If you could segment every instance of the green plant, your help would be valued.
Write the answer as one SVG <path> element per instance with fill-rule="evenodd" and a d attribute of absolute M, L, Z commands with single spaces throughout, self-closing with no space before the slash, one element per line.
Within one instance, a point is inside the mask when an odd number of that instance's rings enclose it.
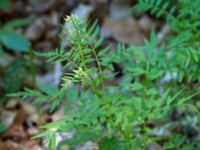
<path fill-rule="evenodd" d="M 0 53 L 2 56 L 3 50 L 3 46 L 4 46 L 9 49 L 21 52 L 28 52 L 30 49 L 30 44 L 28 38 L 19 33 L 12 31 L 16 28 L 25 25 L 27 25 L 30 21 L 26 19 L 15 19 L 6 23 L 2 26 L 0 26 Z"/>
<path fill-rule="evenodd" d="M 30 57 L 28 61 L 24 58 L 26 57 L 21 57 L 21 59 L 18 57 L 11 62 L 11 63 L 6 66 L 4 66 L 4 74 L 2 78 L 2 85 L 1 85 L 3 89 L 5 94 L 13 92 L 16 92 L 20 90 L 21 86 L 22 79 L 24 78 L 25 72 L 26 69 L 29 64 L 30 68 L 34 67 L 34 63 L 29 61 L 33 59 L 33 58 L 29 40 L 28 39 L 27 37 L 15 31 L 16 28 L 26 25 L 30 23 L 30 20 L 26 19 L 14 19 L 5 23 L 0 26 L 0 54 L 1 60 L 4 56 L 5 49 L 6 50 L 12 50 L 16 52 L 22 52 L 26 53 L 28 52 L 30 53 Z M 33 78 L 35 77 L 34 73 L 32 73 Z"/>
<path fill-rule="evenodd" d="M 15 59 L 9 64 L 5 66 L 2 65 L 4 71 L 3 74 L 1 87 L 4 91 L 5 95 L 8 93 L 19 91 L 21 87 L 21 83 L 23 79 L 25 76 L 25 70 L 29 70 L 26 68 L 32 68 L 30 69 L 31 71 L 33 84 L 34 86 L 35 74 L 35 70 L 33 60 L 33 52 L 32 52 L 29 40 L 26 36 L 16 31 L 17 28 L 28 25 L 31 21 L 29 19 L 21 18 L 19 19 L 13 19 L 6 22 L 0 22 L 0 59 L 4 59 L 4 54 L 5 50 L 11 50 L 16 52 L 25 53 L 29 52 L 30 58 L 29 56 L 29 60 L 25 59 L 25 57 L 21 57 L 21 59 L 19 59 L 20 56 Z M 8 9 L 11 2 L 10 0 L 2 0 L 0 4 L 0 9 Z"/>
<path fill-rule="evenodd" d="M 83 143 L 89 140 L 95 141 L 102 150 L 114 150 L 145 149 L 148 142 L 163 140 L 173 148 L 179 148 L 183 147 L 188 148 L 185 144 L 185 137 L 181 140 L 176 139 L 179 144 L 175 146 L 172 137 L 154 136 L 152 129 L 148 126 L 149 122 L 156 122 L 164 119 L 168 117 L 174 107 L 183 108 L 189 108 L 199 116 L 198 119 L 200 125 L 200 117 L 198 109 L 195 106 L 195 98 L 199 96 L 199 91 L 200 72 L 199 68 L 200 62 L 199 39 L 199 5 L 200 1 L 196 0 L 192 3 L 188 0 L 177 1 L 171 9 L 168 9 L 169 5 L 169 1 L 159 0 L 142 0 L 136 5 L 134 10 L 151 10 L 152 14 L 158 16 L 166 17 L 168 22 L 171 26 L 174 34 L 169 36 L 165 43 L 160 46 L 154 30 L 152 31 L 149 40 L 145 39 L 144 46 L 125 45 L 120 43 L 115 50 L 111 50 L 111 46 L 102 47 L 103 37 L 98 38 L 99 28 L 96 21 L 90 28 L 86 23 L 79 20 L 74 16 L 69 16 L 64 20 L 69 24 L 69 28 L 65 29 L 68 36 L 68 40 L 71 48 L 67 51 L 61 48 L 51 52 L 45 53 L 37 53 L 41 56 L 47 56 L 49 62 L 53 62 L 57 61 L 66 62 L 64 69 L 72 69 L 72 73 L 66 73 L 62 78 L 63 83 L 60 90 L 57 89 L 55 93 L 47 92 L 51 89 L 39 87 L 40 91 L 25 89 L 26 90 L 10 96 L 21 96 L 24 98 L 31 96 L 35 97 L 35 103 L 51 102 L 51 112 L 60 104 L 64 102 L 65 117 L 57 121 L 41 126 L 44 131 L 34 137 L 37 138 L 46 137 L 50 149 L 66 144 L 72 147 Z M 105 81 L 115 77 L 111 73 L 113 69 L 112 63 L 122 63 L 124 76 L 122 80 L 116 85 L 108 85 Z M 56 145 L 56 137 L 58 132 L 68 132 L 75 128 L 77 132 L 74 138 L 65 140 Z M 163 77 L 167 74 L 171 75 L 171 80 L 162 82 Z M 177 74 L 177 79 L 173 79 L 173 74 Z M 71 86 L 68 82 L 78 83 Z M 195 149 L 192 144 L 189 149 Z"/>
<path fill-rule="evenodd" d="M 4 131 L 5 131 L 5 125 L 4 124 L 0 122 L 0 133 Z"/>
<path fill-rule="evenodd" d="M 9 6 L 11 1 L 9 0 L 1 0 L 0 7 L 0 9 L 7 9 Z"/>

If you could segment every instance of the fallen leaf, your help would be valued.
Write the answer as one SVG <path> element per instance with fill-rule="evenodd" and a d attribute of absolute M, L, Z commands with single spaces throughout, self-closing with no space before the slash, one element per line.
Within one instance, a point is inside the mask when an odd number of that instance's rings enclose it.
<path fill-rule="evenodd" d="M 144 39 L 146 36 L 142 31 L 137 21 L 133 19 L 118 19 L 106 18 L 104 22 L 101 30 L 101 34 L 107 36 L 107 37 L 111 37 L 113 36 L 117 41 L 126 43 L 130 43 L 138 45 L 140 45 L 142 44 Z"/>

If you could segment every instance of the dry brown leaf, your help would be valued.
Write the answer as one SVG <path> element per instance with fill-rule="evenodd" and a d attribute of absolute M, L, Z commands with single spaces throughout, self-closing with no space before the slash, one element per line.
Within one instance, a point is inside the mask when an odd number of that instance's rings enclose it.
<path fill-rule="evenodd" d="M 145 37 L 146 36 L 142 31 L 137 21 L 133 19 L 117 19 L 115 20 L 111 18 L 106 18 L 102 27 L 101 34 L 105 35 L 109 37 L 109 36 L 113 36 L 117 41 L 125 43 L 133 43 L 138 45 L 142 44 Z"/>
<path fill-rule="evenodd" d="M 2 138 L 6 139 L 10 139 L 11 138 L 15 140 L 16 141 L 18 141 L 26 137 L 27 133 L 25 131 L 23 126 L 27 116 L 26 112 L 23 110 L 21 109 L 17 111 L 16 116 L 11 126 L 2 134 Z"/>
<path fill-rule="evenodd" d="M 14 142 L 9 141 L 5 142 L 0 141 L 0 150 L 27 150 L 25 149 L 20 145 Z"/>

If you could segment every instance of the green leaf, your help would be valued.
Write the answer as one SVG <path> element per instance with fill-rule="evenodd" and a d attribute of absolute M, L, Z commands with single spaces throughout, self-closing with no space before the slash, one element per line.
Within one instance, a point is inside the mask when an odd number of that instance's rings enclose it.
<path fill-rule="evenodd" d="M 26 52 L 30 50 L 30 44 L 27 38 L 24 36 L 18 33 L 14 32 L 6 32 L 0 31 L 0 42 L 5 46 L 10 49 L 21 52 Z"/>
<path fill-rule="evenodd" d="M 63 128 L 64 126 L 66 130 L 64 131 L 66 131 L 70 130 L 66 128 L 70 128 L 71 130 L 72 127 L 69 121 L 66 121 L 66 118 L 62 118 L 62 119 L 57 120 L 53 122 L 48 123 L 42 126 L 40 126 L 40 128 L 45 129 L 52 129 L 52 131 L 57 131 L 59 128 L 63 126 Z"/>
<path fill-rule="evenodd" d="M 103 49 L 99 51 L 98 56 L 101 57 L 103 56 L 110 50 L 111 46 L 112 45 L 109 45 L 107 46 Z"/>
<path fill-rule="evenodd" d="M 102 43 L 104 39 L 104 36 L 101 36 L 99 40 L 96 41 L 94 48 L 98 48 Z"/>
<path fill-rule="evenodd" d="M 102 140 L 99 144 L 99 146 L 100 150 L 129 150 L 128 146 L 125 141 L 121 141 L 117 138 L 113 137 L 111 138 L 106 138 Z"/>
<path fill-rule="evenodd" d="M 66 140 L 60 143 L 59 146 L 66 145 L 70 146 L 71 147 L 77 146 L 78 145 L 83 144 L 88 141 L 90 140 L 94 141 L 95 140 L 99 137 L 100 133 L 99 131 L 94 131 L 87 129 L 89 130 L 82 130 L 77 132 L 76 136 L 71 139 Z"/>
<path fill-rule="evenodd" d="M 166 10 L 170 3 L 169 1 L 166 1 L 162 7 L 163 10 Z"/>
<path fill-rule="evenodd" d="M 162 105 L 166 105 L 165 104 L 170 92 L 170 89 L 167 89 L 162 95 L 161 99 L 160 97 L 159 105 L 161 108 Z"/>
<path fill-rule="evenodd" d="M 95 28 L 96 29 L 98 21 L 96 19 L 95 21 L 89 29 L 88 32 L 90 35 L 93 31 L 94 33 Z"/>
<path fill-rule="evenodd" d="M 96 27 L 95 31 L 92 33 L 91 37 L 92 39 L 96 39 L 99 33 L 100 29 L 99 27 Z"/>
<path fill-rule="evenodd" d="M 5 131 L 6 129 L 5 125 L 4 124 L 0 122 L 0 133 Z"/>
<path fill-rule="evenodd" d="M 162 1 L 163 0 L 157 0 L 156 5 L 157 7 L 160 6 L 160 5 Z"/>
<path fill-rule="evenodd" d="M 164 13 L 164 9 L 163 11 L 162 9 L 158 11 L 156 15 L 157 19 L 158 18 Z"/>
<path fill-rule="evenodd" d="M 178 74 L 178 82 L 182 82 L 183 79 L 185 74 L 184 73 L 183 71 L 179 71 Z"/>
<path fill-rule="evenodd" d="M 0 56 L 4 54 L 4 51 L 2 45 L 0 45 Z"/>
<path fill-rule="evenodd" d="M 144 87 L 141 83 L 137 82 L 135 82 L 132 86 L 131 88 L 133 91 L 142 89 Z"/>
<path fill-rule="evenodd" d="M 56 144 L 56 134 L 54 133 L 52 133 L 50 137 L 50 138 L 47 139 L 48 149 L 51 150 L 55 150 Z"/>
<path fill-rule="evenodd" d="M 182 90 L 180 90 L 180 91 L 176 93 L 173 97 L 167 100 L 167 105 L 171 105 L 172 104 L 174 100 L 176 100 L 179 95 L 184 91 Z"/>
<path fill-rule="evenodd" d="M 12 20 L 8 22 L 3 25 L 3 30 L 13 30 L 14 28 L 21 27 L 22 26 L 27 25 L 31 22 L 30 21 L 29 19 L 15 19 L 13 20 Z"/>
<path fill-rule="evenodd" d="M 158 7 L 156 6 L 152 8 L 154 9 L 151 10 L 151 14 L 154 14 L 158 11 Z"/>
<path fill-rule="evenodd" d="M 157 39 L 156 35 L 155 30 L 152 30 L 150 35 L 150 39 L 152 44 L 150 45 L 156 46 L 157 44 Z"/>
<path fill-rule="evenodd" d="M 200 90 L 199 90 L 193 94 L 183 98 L 182 99 L 178 101 L 178 105 L 184 104 L 186 101 L 190 100 L 195 96 L 199 95 L 200 94 Z"/>
<path fill-rule="evenodd" d="M 1 0 L 0 5 L 0 9 L 4 9 L 8 8 L 10 4 L 10 0 Z"/>
<path fill-rule="evenodd" d="M 196 108 L 198 107 L 193 104 L 183 104 L 187 107 L 186 108 L 189 106 L 193 111 L 197 113 L 198 117 L 198 125 L 200 128 L 200 112 L 198 108 Z"/>
<path fill-rule="evenodd" d="M 169 14 L 173 14 L 176 10 L 176 6 L 173 6 L 170 10 Z"/>
<path fill-rule="evenodd" d="M 164 74 L 164 70 L 161 70 L 154 69 L 150 70 L 150 71 L 147 75 L 147 77 L 151 80 L 152 80 L 156 79 L 160 77 Z"/>
<path fill-rule="evenodd" d="M 58 87 L 54 86 L 49 86 L 41 84 L 38 83 L 37 86 L 40 90 L 50 96 L 55 96 L 58 92 L 59 94 L 59 90 Z"/>
<path fill-rule="evenodd" d="M 49 130 L 41 132 L 40 133 L 32 137 L 32 139 L 37 139 L 38 138 L 50 136 L 49 135 L 53 132 Z"/>
<path fill-rule="evenodd" d="M 133 68 L 135 67 L 131 68 L 129 66 L 128 71 L 131 71 L 129 72 L 133 73 L 134 76 L 138 76 L 144 74 L 145 72 L 146 71 L 142 68 L 136 67 L 137 68 Z"/>

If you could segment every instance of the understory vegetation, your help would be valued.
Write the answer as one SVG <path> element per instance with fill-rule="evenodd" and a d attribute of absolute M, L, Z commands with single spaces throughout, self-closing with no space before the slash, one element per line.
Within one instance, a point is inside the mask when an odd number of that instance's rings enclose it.
<path fill-rule="evenodd" d="M 200 0 L 191 1 L 185 0 L 174 1 L 170 0 L 139 0 L 137 4 L 133 7 L 133 13 L 148 12 L 154 16 L 166 20 L 173 31 L 161 42 L 153 28 L 151 32 L 150 37 L 144 40 L 144 45 L 141 46 L 130 44 L 119 43 L 115 48 L 112 44 L 105 45 L 104 40 L 104 36 L 100 36 L 99 32 L 98 21 L 87 23 L 79 19 L 74 15 L 64 17 L 67 26 L 62 27 L 66 34 L 61 37 L 68 42 L 70 48 L 67 50 L 61 47 L 49 52 L 36 52 L 35 54 L 41 57 L 47 57 L 47 62 L 52 63 L 61 62 L 65 73 L 61 78 L 62 84 L 58 87 L 43 86 L 37 83 L 35 89 L 26 88 L 22 91 L 14 94 L 9 94 L 9 96 L 18 96 L 24 99 L 32 97 L 35 104 L 39 105 L 47 102 L 51 104 L 50 112 L 54 111 L 59 107 L 63 107 L 65 114 L 63 118 L 58 120 L 41 126 L 41 132 L 32 138 L 44 138 L 48 144 L 49 149 L 53 150 L 64 145 L 72 147 L 83 144 L 88 141 L 92 141 L 98 144 L 100 150 L 127 150 L 146 149 L 149 143 L 156 142 L 160 144 L 164 149 L 191 150 L 195 150 L 200 149 L 199 141 L 195 138 L 189 136 L 186 130 L 191 127 L 199 131 L 200 120 L 199 107 L 197 103 L 200 98 L 200 15 Z M 58 143 L 56 137 L 61 132 L 70 132 L 75 129 L 76 131 L 74 137 L 66 139 Z M 177 120 L 173 121 L 169 121 L 175 109 L 184 110 L 185 114 Z M 116 82 L 112 82 L 120 72 L 114 69 L 115 64 L 120 64 L 123 68 L 121 72 L 124 75 Z M 164 126 L 169 129 L 170 133 L 165 135 L 160 135 L 155 131 L 155 127 L 158 129 Z M 176 130 L 177 125 L 183 127 L 186 132 L 182 133 Z M 196 116 L 196 121 L 192 122 L 186 116 Z M 5 40 L 2 40 L 0 35 L 0 42 L 6 46 Z"/>

